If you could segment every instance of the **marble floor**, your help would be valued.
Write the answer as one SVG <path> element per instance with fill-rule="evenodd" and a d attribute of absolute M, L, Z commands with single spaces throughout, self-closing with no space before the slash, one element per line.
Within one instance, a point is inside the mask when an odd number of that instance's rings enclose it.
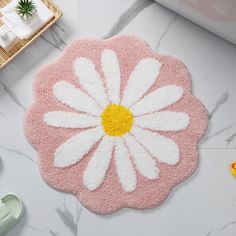
<path fill-rule="evenodd" d="M 54 0 L 62 10 L 64 14 L 61 20 L 19 56 L 13 62 L 0 72 L 0 195 L 9 192 L 17 192 L 22 198 L 26 207 L 26 213 L 22 222 L 10 232 L 8 236 L 93 236 L 115 236 L 128 235 L 142 236 L 146 235 L 153 236 L 159 235 L 166 236 L 180 235 L 185 236 L 236 236 L 236 180 L 232 178 L 230 171 L 230 164 L 236 157 L 236 47 L 229 43 L 157 4 L 150 0 L 72 0 L 68 1 L 60 0 Z M 25 138 L 22 124 L 25 110 L 32 104 L 32 83 L 35 75 L 41 66 L 58 57 L 63 49 L 71 42 L 77 38 L 87 37 L 106 38 L 116 34 L 133 34 L 141 37 L 149 43 L 153 49 L 162 54 L 169 54 L 179 58 L 186 64 L 192 75 L 194 93 L 206 106 L 209 112 L 209 128 L 207 133 L 200 144 L 200 164 L 196 173 L 188 180 L 174 189 L 165 203 L 156 209 L 141 211 L 125 209 L 109 216 L 102 216 L 96 215 L 83 208 L 73 195 L 58 192 L 48 187 L 40 177 L 36 154 Z"/>

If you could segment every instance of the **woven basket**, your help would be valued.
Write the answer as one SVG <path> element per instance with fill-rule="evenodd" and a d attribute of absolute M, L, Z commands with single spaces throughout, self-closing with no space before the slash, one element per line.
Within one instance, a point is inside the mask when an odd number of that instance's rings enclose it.
<path fill-rule="evenodd" d="M 50 0 L 42 0 L 49 9 L 54 13 L 54 17 L 33 35 L 28 39 L 24 40 L 20 40 L 9 52 L 7 52 L 3 49 L 0 46 L 0 70 L 6 65 L 15 57 L 18 55 L 28 46 L 50 27 L 54 24 L 55 24 L 58 19 L 62 16 L 62 13 L 60 9 Z M 1 8 L 8 4 L 12 0 L 0 0 L 0 8 Z M 4 24 L 1 21 L 0 20 L 0 25 Z"/>

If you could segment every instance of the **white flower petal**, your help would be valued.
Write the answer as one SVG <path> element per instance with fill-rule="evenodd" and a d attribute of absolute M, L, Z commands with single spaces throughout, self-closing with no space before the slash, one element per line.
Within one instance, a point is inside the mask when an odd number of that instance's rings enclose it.
<path fill-rule="evenodd" d="M 142 129 L 143 128 L 134 127 L 131 132 L 140 143 L 157 159 L 161 162 L 164 163 L 171 165 L 174 165 L 179 161 L 180 157 L 179 149 L 177 144 L 172 140 L 156 133 L 154 133 L 150 131 Z"/>
<path fill-rule="evenodd" d="M 101 127 L 97 127 L 88 130 L 82 131 L 78 134 L 69 139 L 58 148 L 55 153 L 54 165 L 57 167 L 66 167 L 71 165 L 81 160 L 90 150 L 102 137 L 104 133 Z"/>
<path fill-rule="evenodd" d="M 83 58 L 81 57 L 76 60 L 74 64 L 74 69 L 79 81 L 82 86 L 89 94 L 92 97 L 104 108 L 108 105 L 108 101 L 104 86 L 103 85 L 100 76 L 96 70 L 95 65 L 89 59 Z"/>
<path fill-rule="evenodd" d="M 145 58 L 140 61 L 134 70 L 131 74 L 124 92 L 124 96 L 122 100 L 122 105 L 129 107 L 134 103 L 138 101 L 148 90 L 154 83 L 156 80 L 161 66 L 160 62 L 153 58 Z"/>
<path fill-rule="evenodd" d="M 133 105 L 130 109 L 135 116 L 141 115 L 161 110 L 162 109 L 177 102 L 182 97 L 183 93 L 183 88 L 179 86 L 173 85 L 168 85 L 160 88 L 154 91 L 146 96 L 137 103 Z"/>
<path fill-rule="evenodd" d="M 119 62 L 115 52 L 113 50 L 105 49 L 102 54 L 102 56 L 101 61 L 104 74 L 107 87 L 107 89 L 110 100 L 111 103 L 118 104 L 120 103 L 120 71 Z"/>
<path fill-rule="evenodd" d="M 156 162 L 146 150 L 134 139 L 134 137 L 129 134 L 126 134 L 124 137 L 125 142 L 127 145 L 134 162 L 136 167 L 141 174 L 148 179 L 153 180 L 157 179 L 159 175 L 159 170 L 156 164 Z"/>
<path fill-rule="evenodd" d="M 103 182 L 112 157 L 112 153 L 114 144 L 114 140 L 108 136 L 104 136 L 97 149 L 88 164 L 83 176 L 83 184 L 91 191 L 92 191 L 98 188 Z"/>
<path fill-rule="evenodd" d="M 85 114 L 81 114 L 70 112 L 58 111 L 54 111 L 52 112 L 48 112 L 44 114 L 44 121 L 45 121 L 47 125 L 55 127 L 70 128 L 85 128 L 94 127 L 102 123 L 100 118 Z"/>
<path fill-rule="evenodd" d="M 116 141 L 115 148 L 115 160 L 117 171 L 118 176 L 121 183 L 125 192 L 131 192 L 135 190 L 136 188 L 137 182 L 136 173 L 133 167 L 133 165 L 131 159 L 130 159 L 128 150 L 124 143 L 124 141 L 120 138 L 119 137 Z"/>
<path fill-rule="evenodd" d="M 102 112 L 102 109 L 97 105 L 95 101 L 86 94 L 79 89 L 74 86 L 70 83 L 65 81 L 60 81 L 55 84 L 53 88 L 53 92 L 55 97 L 62 103 L 80 112 L 85 112 L 93 115 L 100 116 Z"/>
<path fill-rule="evenodd" d="M 181 112 L 164 111 L 162 112 L 158 112 L 145 115 L 141 116 L 135 118 L 134 124 L 142 128 L 153 129 L 153 130 L 162 131 L 177 131 L 185 129 L 189 124 L 190 119 L 189 118 L 188 114 Z"/>

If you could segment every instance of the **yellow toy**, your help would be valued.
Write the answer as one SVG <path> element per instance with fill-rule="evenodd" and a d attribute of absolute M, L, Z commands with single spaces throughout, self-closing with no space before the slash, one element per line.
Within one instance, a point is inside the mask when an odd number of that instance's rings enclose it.
<path fill-rule="evenodd" d="M 231 172 L 234 177 L 236 177 L 236 162 L 233 162 L 231 165 Z"/>

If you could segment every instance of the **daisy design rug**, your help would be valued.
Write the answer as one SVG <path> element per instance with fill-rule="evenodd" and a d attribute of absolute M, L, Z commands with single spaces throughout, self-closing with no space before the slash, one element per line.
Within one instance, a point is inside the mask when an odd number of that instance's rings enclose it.
<path fill-rule="evenodd" d="M 34 84 L 35 101 L 26 113 L 25 122 L 25 132 L 29 141 L 38 152 L 38 161 L 42 178 L 53 188 L 74 194 L 86 208 L 96 213 L 103 214 L 108 214 L 123 208 L 134 208 L 141 209 L 152 208 L 161 204 L 167 197 L 173 187 L 193 174 L 198 165 L 198 141 L 205 131 L 207 126 L 207 113 L 201 102 L 192 95 L 190 74 L 182 62 L 172 57 L 156 54 L 143 40 L 130 36 L 117 36 L 107 40 L 81 39 L 68 46 L 60 58 L 40 70 Z"/>

